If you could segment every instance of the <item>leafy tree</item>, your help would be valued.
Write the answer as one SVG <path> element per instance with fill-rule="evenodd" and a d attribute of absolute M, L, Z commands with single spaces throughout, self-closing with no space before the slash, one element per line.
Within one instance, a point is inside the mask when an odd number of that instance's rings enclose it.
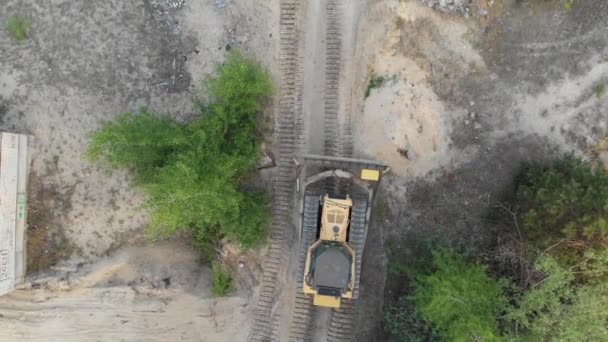
<path fill-rule="evenodd" d="M 567 267 L 561 264 L 551 256 L 544 256 L 536 265 L 537 271 L 544 275 L 536 284 L 517 299 L 517 305 L 508 311 L 507 317 L 513 322 L 515 339 L 568 341 L 603 341 L 608 340 L 608 284 L 605 279 L 608 274 L 608 250 L 598 251 L 591 250 L 586 253 L 582 262 L 575 267 Z M 582 273 L 586 273 L 583 281 L 578 276 Z"/>
<path fill-rule="evenodd" d="M 547 166 L 534 164 L 525 166 L 517 191 L 517 199 L 522 215 L 522 232 L 533 244 L 542 249 L 551 248 L 551 253 L 563 261 L 576 264 L 588 248 L 608 247 L 608 172 L 601 168 L 596 168 L 589 163 L 570 155 L 566 155 Z"/>
<path fill-rule="evenodd" d="M 92 134 L 87 156 L 91 161 L 102 160 L 114 168 L 127 168 L 133 171 L 137 185 L 144 189 L 148 195 L 145 205 L 152 213 L 150 232 L 152 236 L 170 236 L 183 229 L 189 229 L 197 242 L 203 243 L 209 239 L 218 239 L 225 236 L 246 246 L 251 246 L 261 241 L 269 224 L 268 199 L 264 193 L 243 190 L 243 184 L 254 170 L 260 156 L 260 130 L 257 126 L 260 119 L 264 99 L 271 95 L 273 89 L 269 75 L 259 65 L 235 52 L 228 56 L 227 61 L 217 69 L 217 75 L 204 83 L 210 99 L 209 103 L 197 103 L 202 115 L 189 124 L 181 124 L 169 118 L 156 115 L 144 108 L 137 114 L 128 113 L 120 115 L 115 121 L 104 124 L 102 128 Z"/>
<path fill-rule="evenodd" d="M 462 256 L 450 250 L 434 251 L 434 258 L 433 263 L 436 271 L 428 275 L 417 277 L 415 292 L 413 296 L 416 307 L 422 318 L 433 324 L 443 338 L 452 341 L 494 341 L 499 339 L 499 333 L 496 320 L 498 315 L 504 310 L 507 304 L 507 300 L 503 294 L 503 290 L 506 284 L 503 280 L 497 281 L 487 275 L 487 267 L 480 264 L 466 262 Z"/>

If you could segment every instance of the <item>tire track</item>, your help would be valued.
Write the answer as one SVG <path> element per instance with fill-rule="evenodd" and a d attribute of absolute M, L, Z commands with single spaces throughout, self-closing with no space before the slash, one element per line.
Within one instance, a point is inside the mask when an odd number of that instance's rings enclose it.
<path fill-rule="evenodd" d="M 297 27 L 297 17 L 299 6 L 299 0 L 281 0 L 280 5 L 280 66 L 281 70 L 280 87 L 277 123 L 277 137 L 275 142 L 278 146 L 277 173 L 273 189 L 273 206 L 272 211 L 273 221 L 270 231 L 270 248 L 264 262 L 264 271 L 253 324 L 247 341 L 265 342 L 278 340 L 278 327 L 280 319 L 280 314 L 276 308 L 281 288 L 276 287 L 279 282 L 279 276 L 283 270 L 284 265 L 282 261 L 288 250 L 288 244 L 287 237 L 291 228 L 292 201 L 294 185 L 294 169 L 292 160 L 301 143 L 300 138 L 302 131 L 302 121 L 300 113 L 302 99 L 301 94 L 301 69 L 298 32 Z"/>

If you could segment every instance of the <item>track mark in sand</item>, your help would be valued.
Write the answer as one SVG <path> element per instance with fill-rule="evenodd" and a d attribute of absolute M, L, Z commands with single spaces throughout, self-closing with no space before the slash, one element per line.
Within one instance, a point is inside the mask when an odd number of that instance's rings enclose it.
<path fill-rule="evenodd" d="M 341 118 L 345 109 L 340 107 L 340 93 L 342 77 L 342 49 L 343 29 L 341 21 L 342 5 L 339 0 L 326 0 L 325 5 L 325 20 L 324 49 L 325 55 L 323 60 L 325 68 L 323 91 L 323 154 L 330 156 L 350 157 L 352 153 L 352 137 L 349 117 Z M 293 313 L 289 335 L 289 341 L 307 341 L 323 339 L 330 341 L 350 341 L 354 316 L 354 301 L 343 301 L 342 308 L 337 310 L 332 310 L 314 307 L 311 302 L 311 298 L 301 293 L 301 285 L 298 283 L 293 305 Z M 310 212 L 305 211 L 301 249 L 296 282 L 303 277 L 302 273 L 308 245 L 312 242 L 310 234 L 316 234 L 316 214 L 314 220 L 305 216 Z M 348 193 L 348 185 L 340 184 L 328 180 L 325 185 L 326 189 L 331 192 Z M 318 205 L 318 196 L 306 196 L 304 206 Z"/>
<path fill-rule="evenodd" d="M 300 137 L 302 129 L 302 122 L 300 113 L 301 103 L 301 74 L 299 50 L 299 35 L 297 29 L 297 17 L 299 6 L 299 0 L 281 0 L 280 5 L 280 64 L 281 72 L 277 126 L 277 136 L 278 154 L 277 161 L 278 175 L 274 183 L 272 212 L 273 222 L 270 231 L 270 246 L 268 254 L 264 261 L 264 271 L 253 325 L 248 338 L 249 341 L 273 341 L 278 339 L 278 326 L 280 319 L 280 313 L 276 309 L 281 288 L 277 287 L 281 272 L 285 266 L 283 261 L 288 245 L 287 237 L 291 228 L 292 199 L 294 186 L 293 171 L 293 158 L 300 144 Z"/>

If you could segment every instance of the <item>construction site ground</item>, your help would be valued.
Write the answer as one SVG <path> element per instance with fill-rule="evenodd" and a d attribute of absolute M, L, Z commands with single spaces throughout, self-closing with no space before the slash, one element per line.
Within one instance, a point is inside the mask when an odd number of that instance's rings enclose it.
<path fill-rule="evenodd" d="M 272 72 L 277 69 L 278 1 L 194 1 L 172 0 L 117 1 L 16 1 L 8 0 L 0 5 L 0 130 L 29 134 L 32 164 L 29 182 L 28 233 L 28 269 L 30 276 L 24 288 L 0 299 L 0 341 L 57 341 L 237 341 L 246 339 L 257 276 L 260 272 L 258 258 L 241 256 L 248 266 L 239 269 L 238 290 L 228 299 L 217 299 L 210 293 L 211 270 L 199 261 L 198 253 L 180 237 L 159 245 L 149 242 L 144 233 L 149 215 L 139 207 L 143 195 L 132 187 L 127 172 L 113 172 L 84 160 L 88 134 L 123 111 L 135 111 L 142 105 L 185 121 L 197 114 L 191 100 L 201 92 L 203 79 L 213 72 L 229 50 L 238 49 L 258 60 Z M 31 19 L 30 35 L 21 45 L 14 41 L 4 28 L 5 21 L 13 14 Z"/>
<path fill-rule="evenodd" d="M 126 1 L 8 1 L 0 13 L 1 23 L 15 13 L 32 19 L 31 36 L 22 44 L 15 43 L 3 30 L 0 34 L 0 130 L 31 135 L 32 172 L 29 179 L 28 281 L 22 289 L 0 299 L 0 340 L 61 341 L 103 340 L 148 341 L 245 341 L 254 318 L 257 286 L 261 278 L 264 249 L 237 256 L 246 266 L 237 270 L 237 291 L 227 298 L 214 298 L 210 292 L 210 271 L 183 237 L 160 243 L 147 242 L 144 233 L 148 215 L 138 207 L 143 195 L 130 186 L 128 172 L 111 172 L 83 160 L 88 134 L 118 114 L 144 105 L 187 121 L 194 113 L 191 100 L 200 90 L 200 82 L 230 49 L 238 48 L 258 59 L 279 81 L 279 0 L 199 1 L 164 0 Z M 423 0 L 336 0 L 344 10 L 341 16 L 342 62 L 339 121 L 348 125 L 351 156 L 386 161 L 392 168 L 383 180 L 376 200 L 364 253 L 360 296 L 353 325 L 357 341 L 383 341 L 382 311 L 402 289 L 402 279 L 387 272 L 387 265 L 394 260 L 402 262 L 415 253 L 417 241 L 439 235 L 452 241 L 468 241 L 481 248 L 490 244 L 497 227 L 487 215 L 507 192 L 522 161 L 544 160 L 568 151 L 586 156 L 608 133 L 608 5 L 604 0 L 575 0 L 570 7 L 558 0 L 483 0 L 443 2 Z M 325 75 L 324 1 L 300 1 L 303 10 L 298 20 L 302 41 L 302 115 L 306 152 L 322 153 L 326 129 L 323 119 Z M 278 279 L 282 310 L 289 312 L 296 280 L 293 267 Z M 315 341 L 325 339 L 327 316 L 316 317 Z M 370 79 L 380 76 L 385 80 L 365 96 Z M 273 168 L 262 174 L 266 182 L 273 177 Z M 277 114 L 274 100 L 268 114 Z M 289 325 L 290 317 L 281 316 L 281 321 Z"/>

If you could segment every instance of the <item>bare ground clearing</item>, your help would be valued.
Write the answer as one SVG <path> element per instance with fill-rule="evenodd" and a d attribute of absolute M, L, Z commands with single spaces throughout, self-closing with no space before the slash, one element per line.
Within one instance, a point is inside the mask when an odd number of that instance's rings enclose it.
<path fill-rule="evenodd" d="M 277 1 L 259 3 L 253 0 L 220 2 L 216 1 L 151 0 L 137 1 L 13 1 L 2 3 L 0 43 L 0 130 L 30 134 L 32 161 L 29 189 L 28 268 L 31 273 L 28 284 L 13 295 L 3 298 L 0 305 L 2 340 L 48 340 L 52 337 L 62 341 L 101 340 L 172 340 L 177 337 L 193 341 L 227 341 L 242 340 L 249 322 L 251 291 L 259 271 L 253 261 L 239 279 L 243 286 L 233 297 L 219 302 L 209 294 L 209 271 L 200 265 L 194 252 L 176 240 L 169 246 L 147 249 L 144 234 L 148 214 L 138 208 L 143 196 L 131 188 L 127 172 L 109 172 L 82 159 L 88 134 L 119 113 L 143 106 L 186 120 L 195 113 L 191 101 L 200 91 L 200 80 L 213 71 L 228 50 L 238 48 L 256 57 L 272 71 L 276 70 Z M 4 29 L 4 22 L 11 15 L 29 17 L 32 23 L 30 36 L 22 45 L 13 41 Z M 130 280 L 115 279 L 115 272 L 123 273 L 127 266 Z M 148 257 L 159 263 L 150 267 Z M 147 271 L 147 267 L 163 268 Z M 146 252 L 131 246 L 141 246 Z"/>

